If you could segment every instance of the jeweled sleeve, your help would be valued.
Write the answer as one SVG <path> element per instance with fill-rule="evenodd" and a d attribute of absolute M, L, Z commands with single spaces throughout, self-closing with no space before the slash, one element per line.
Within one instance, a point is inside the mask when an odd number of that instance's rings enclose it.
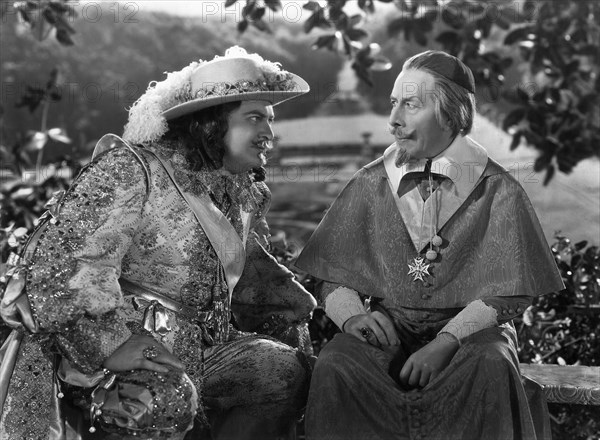
<path fill-rule="evenodd" d="M 61 203 L 56 224 L 50 224 L 41 238 L 33 255 L 26 287 L 34 311 L 42 328 L 53 335 L 62 354 L 84 372 L 92 372 L 100 368 L 104 360 L 132 335 L 119 311 L 125 305 L 118 281 L 121 273 L 121 261 L 131 245 L 132 238 L 142 219 L 142 211 L 146 193 L 146 176 L 139 160 L 126 147 L 106 152 L 79 175 Z"/>

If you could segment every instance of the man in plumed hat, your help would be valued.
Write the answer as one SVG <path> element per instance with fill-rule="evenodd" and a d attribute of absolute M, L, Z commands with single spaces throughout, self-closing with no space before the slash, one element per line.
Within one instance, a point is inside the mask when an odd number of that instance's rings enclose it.
<path fill-rule="evenodd" d="M 406 60 L 390 94 L 389 130 L 396 140 L 381 157 L 358 171 L 332 205 L 297 261 L 297 266 L 321 280 L 320 296 L 326 312 L 342 331 L 321 352 L 314 371 L 306 416 L 307 439 L 525 439 L 549 437 L 547 409 L 538 389 L 525 390 L 519 371 L 516 332 L 511 320 L 525 311 L 535 296 L 562 289 L 563 284 L 531 204 L 520 184 L 469 136 L 475 112 L 475 84 L 471 70 L 458 59 L 441 51 L 426 51 Z"/>
<path fill-rule="evenodd" d="M 264 182 L 266 155 L 273 141 L 274 105 L 306 93 L 310 89 L 304 79 L 257 55 L 235 46 L 213 60 L 196 62 L 150 85 L 145 94 L 131 107 L 123 139 L 109 134 L 97 144 L 95 156 L 53 210 L 53 218 L 29 246 L 18 278 L 12 278 L 2 303 L 3 319 L 19 327 L 11 302 L 24 286 L 30 308 L 28 322 L 37 322 L 32 334 L 16 329 L 3 346 L 0 439 L 69 439 L 73 438 L 166 439 L 198 438 L 229 439 L 276 439 L 291 432 L 306 403 L 310 371 L 305 354 L 311 353 L 307 325 L 316 301 L 267 251 L 269 232 L 265 219 L 271 195 Z"/>

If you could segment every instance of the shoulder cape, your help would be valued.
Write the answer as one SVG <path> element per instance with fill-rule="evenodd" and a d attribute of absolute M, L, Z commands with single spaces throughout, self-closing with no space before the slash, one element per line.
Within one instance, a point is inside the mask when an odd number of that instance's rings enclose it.
<path fill-rule="evenodd" d="M 462 307 L 476 299 L 488 296 L 528 295 L 535 296 L 563 289 L 563 283 L 530 201 L 517 181 L 497 163 L 489 158 L 485 171 L 469 196 L 438 233 L 444 240 L 438 256 L 431 268 L 430 287 L 414 281 L 408 274 L 408 263 L 418 254 L 393 199 L 382 161 L 378 160 L 358 171 L 333 203 L 296 262 L 297 267 L 322 280 L 345 285 L 364 295 L 385 298 L 401 295 L 401 302 L 404 307 L 435 308 Z"/>

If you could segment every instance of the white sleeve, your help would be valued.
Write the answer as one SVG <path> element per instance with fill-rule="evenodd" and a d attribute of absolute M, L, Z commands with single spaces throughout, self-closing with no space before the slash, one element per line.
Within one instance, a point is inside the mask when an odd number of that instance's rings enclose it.
<path fill-rule="evenodd" d="M 360 299 L 358 292 L 345 286 L 340 286 L 330 293 L 325 300 L 325 311 L 328 316 L 339 328 L 343 330 L 343 326 L 346 321 L 353 316 L 366 313 L 365 307 Z"/>
<path fill-rule="evenodd" d="M 465 338 L 481 330 L 498 325 L 497 312 L 495 308 L 487 305 L 483 301 L 478 299 L 470 303 L 460 312 L 446 324 L 438 334 L 445 333 L 449 333 L 455 337 L 460 342 Z"/>

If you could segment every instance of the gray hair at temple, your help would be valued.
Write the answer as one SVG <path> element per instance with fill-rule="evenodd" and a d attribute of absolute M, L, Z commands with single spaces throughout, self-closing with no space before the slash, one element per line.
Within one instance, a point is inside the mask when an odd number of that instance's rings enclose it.
<path fill-rule="evenodd" d="M 464 136 L 471 131 L 476 108 L 474 79 L 472 71 L 459 59 L 442 51 L 430 50 L 417 54 L 405 61 L 402 70 L 411 69 L 425 71 L 433 76 L 436 86 L 434 95 L 436 119 L 441 126 L 448 125 L 452 131 L 454 137 L 459 134 Z"/>

